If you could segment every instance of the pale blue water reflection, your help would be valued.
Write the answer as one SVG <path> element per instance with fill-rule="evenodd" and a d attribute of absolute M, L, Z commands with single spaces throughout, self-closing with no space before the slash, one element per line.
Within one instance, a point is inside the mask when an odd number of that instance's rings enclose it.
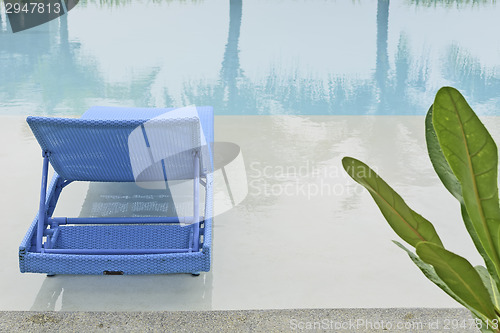
<path fill-rule="evenodd" d="M 493 32 L 500 30 L 499 9 L 495 2 L 481 1 L 308 1 L 281 2 L 229 0 L 199 1 L 130 1 L 83 1 L 67 15 L 36 28 L 14 34 L 9 29 L 3 8 L 0 17 L 0 72 L 0 114 L 21 114 L 79 115 L 93 104 L 160 107 L 193 104 L 214 106 L 217 114 L 274 115 L 420 115 L 425 113 L 437 89 L 444 84 L 459 88 L 481 115 L 499 115 L 500 41 Z"/>

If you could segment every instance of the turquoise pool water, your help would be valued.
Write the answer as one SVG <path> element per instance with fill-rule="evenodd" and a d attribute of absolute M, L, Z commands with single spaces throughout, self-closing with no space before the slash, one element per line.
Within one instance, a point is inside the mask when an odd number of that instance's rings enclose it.
<path fill-rule="evenodd" d="M 461 90 L 479 114 L 500 115 L 500 67 L 500 6 L 488 1 L 297 1 L 232 0 L 190 1 L 143 1 L 135 0 L 97 1 L 82 1 L 67 15 L 38 27 L 14 34 L 10 30 L 3 5 L 0 16 L 0 115 L 44 114 L 49 115 L 79 115 L 92 105 L 113 105 L 151 107 L 198 105 L 213 105 L 218 115 L 424 115 L 438 88 L 444 85 L 454 86 Z"/>

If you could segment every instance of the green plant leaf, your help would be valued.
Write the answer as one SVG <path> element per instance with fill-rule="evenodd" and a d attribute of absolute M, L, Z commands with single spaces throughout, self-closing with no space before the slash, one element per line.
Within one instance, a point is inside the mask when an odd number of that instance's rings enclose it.
<path fill-rule="evenodd" d="M 487 269 L 483 266 L 478 266 L 474 267 L 476 271 L 477 271 L 489 293 L 494 305 L 495 305 L 496 309 L 500 309 L 500 295 L 496 286 L 496 283 L 494 279 L 490 274 Z"/>
<path fill-rule="evenodd" d="M 432 120 L 433 106 L 431 106 L 427 113 L 425 120 L 425 124 L 426 142 L 429 156 L 435 171 L 443 184 L 452 195 L 460 202 L 462 217 L 467 230 L 476 248 L 484 260 L 489 272 L 493 277 L 497 286 L 500 287 L 500 267 L 495 267 L 495 265 L 486 252 L 474 228 L 466 209 L 462 193 L 462 188 L 459 182 L 448 163 L 441 149 L 434 127 Z"/>
<path fill-rule="evenodd" d="M 465 205 L 461 203 L 461 211 L 463 220 L 467 230 L 469 233 L 478 251 L 484 260 L 488 272 L 490 276 L 495 282 L 497 291 L 500 287 L 500 275 L 498 270 L 500 268 L 495 265 L 482 246 L 478 236 L 475 231 L 469 216 L 468 215 Z"/>
<path fill-rule="evenodd" d="M 432 224 L 424 218 L 414 211 L 410 209 L 404 201 L 384 180 L 364 163 L 351 157 L 343 157 L 342 162 L 343 166 L 347 173 L 357 182 L 363 186 L 368 190 L 391 227 L 401 238 L 409 244 L 415 247 L 420 241 L 427 241 L 442 246 L 442 243 Z"/>
<path fill-rule="evenodd" d="M 462 189 L 460 184 L 449 165 L 442 151 L 432 122 L 433 106 L 431 106 L 428 111 L 425 120 L 425 134 L 428 153 L 434 169 L 439 178 L 448 191 L 460 202 L 463 204 Z"/>
<path fill-rule="evenodd" d="M 432 120 L 437 137 L 443 153 L 450 167 L 460 183 L 462 190 L 463 201 L 475 232 L 485 251 L 499 270 L 500 264 L 499 254 L 500 211 L 497 182 L 498 162 L 497 147 L 489 133 L 463 97 L 455 88 L 445 87 L 438 91 L 433 105 Z"/>
<path fill-rule="evenodd" d="M 396 245 L 405 251 L 406 251 L 409 257 L 422 272 L 426 277 L 440 288 L 451 297 L 464 306 L 468 308 L 470 307 L 449 288 L 446 284 L 437 274 L 432 266 L 428 264 L 423 261 L 416 255 L 399 242 L 392 240 Z M 469 309 L 472 311 L 474 309 Z"/>
<path fill-rule="evenodd" d="M 490 295 L 478 273 L 470 263 L 464 258 L 444 249 L 444 248 L 428 242 L 422 242 L 417 245 L 416 250 L 417 255 L 425 262 L 433 266 L 436 273 L 457 296 L 479 313 L 483 314 L 488 319 L 493 320 L 497 318 Z"/>
<path fill-rule="evenodd" d="M 432 265 L 426 263 L 422 260 L 415 254 L 400 243 L 396 241 L 393 241 L 397 246 L 406 251 L 409 257 L 428 279 L 441 289 L 447 294 L 470 311 L 474 317 L 484 321 L 488 320 L 486 317 L 470 306 L 465 302 L 449 288 L 446 284 L 437 274 Z"/>

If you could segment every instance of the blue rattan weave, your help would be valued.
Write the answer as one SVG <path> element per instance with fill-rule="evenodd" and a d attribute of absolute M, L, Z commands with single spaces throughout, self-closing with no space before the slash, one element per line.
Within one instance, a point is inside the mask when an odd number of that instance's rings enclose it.
<path fill-rule="evenodd" d="M 43 151 L 50 151 L 49 161 L 56 171 L 47 189 L 47 216 L 52 216 L 61 188 L 68 181 L 130 182 L 135 180 L 130 168 L 127 141 L 129 133 L 144 122 L 172 109 L 152 109 L 101 107 L 92 107 L 79 119 L 36 117 L 28 117 L 28 122 Z M 29 272 L 55 274 L 103 274 L 103 272 L 120 272 L 127 274 L 195 273 L 210 270 L 212 230 L 212 177 L 209 172 L 202 176 L 206 179 L 205 220 L 200 223 L 199 251 L 176 253 L 138 254 L 73 254 L 45 253 L 36 251 L 36 241 L 38 214 L 34 219 L 19 248 L 19 262 L 21 272 Z M 120 224 L 106 225 L 59 225 L 57 241 L 51 245 L 53 249 L 170 249 L 188 248 L 196 225 L 181 226 L 177 224 L 136 224 L 130 225 Z M 199 120 L 190 118 L 176 119 L 172 126 L 191 126 L 199 121 L 207 142 L 213 142 L 213 112 L 211 107 L 197 107 Z"/>

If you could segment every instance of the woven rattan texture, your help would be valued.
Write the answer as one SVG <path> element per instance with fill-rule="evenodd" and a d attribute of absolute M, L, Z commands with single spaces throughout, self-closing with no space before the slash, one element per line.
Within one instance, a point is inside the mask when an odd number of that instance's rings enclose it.
<path fill-rule="evenodd" d="M 56 171 L 47 191 L 47 203 L 55 202 L 58 195 L 58 186 L 65 180 L 105 181 L 110 182 L 135 181 L 131 171 L 127 140 L 132 131 L 149 119 L 170 109 L 144 109 L 95 107 L 86 112 L 81 119 L 75 119 L 28 117 L 28 122 L 42 148 L 51 152 L 50 161 Z M 207 195 L 204 214 L 208 218 L 201 224 L 205 227 L 200 230 L 202 237 L 201 252 L 130 255 L 103 255 L 35 253 L 36 228 L 38 216 L 34 219 L 21 243 L 19 250 L 19 263 L 21 272 L 49 273 L 54 274 L 101 274 L 105 271 L 118 271 L 128 274 L 192 273 L 210 270 L 211 258 L 213 193 L 212 192 L 212 175 L 207 173 Z M 91 226 L 61 226 L 60 234 L 54 248 L 109 249 L 113 248 L 128 249 L 187 248 L 189 243 L 189 237 L 193 226 L 165 225 L 95 225 Z M 214 142 L 213 111 L 211 107 L 197 107 L 199 118 L 184 118 L 168 123 L 177 125 L 200 126 L 199 119 L 207 142 Z M 54 208 L 49 208 L 49 216 Z"/>

